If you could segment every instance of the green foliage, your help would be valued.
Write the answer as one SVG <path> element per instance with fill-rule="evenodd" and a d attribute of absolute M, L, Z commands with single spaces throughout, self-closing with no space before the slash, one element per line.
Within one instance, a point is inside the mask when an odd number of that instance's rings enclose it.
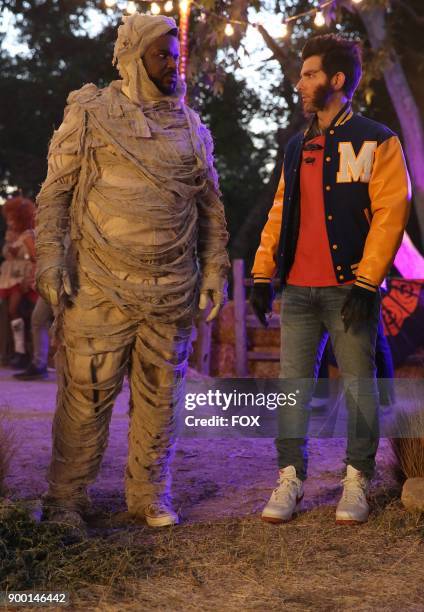
<path fill-rule="evenodd" d="M 197 105 L 203 118 L 210 128 L 214 138 L 216 162 L 226 211 L 226 216 L 231 237 L 235 236 L 242 220 L 256 204 L 263 187 L 263 182 L 267 178 L 265 166 L 270 159 L 269 151 L 270 145 L 268 138 L 259 134 L 255 138 L 249 130 L 249 123 L 252 117 L 261 115 L 261 100 L 247 85 L 244 81 L 239 81 L 232 75 L 228 75 L 224 83 L 222 94 L 214 97 L 201 82 L 195 90 Z"/>
<path fill-rule="evenodd" d="M 96 3 L 80 0 L 73 3 L 51 0 L 41 3 L 36 0 L 27 0 L 23 2 L 6 2 L 6 6 L 18 16 L 19 42 L 27 44 L 30 50 L 27 55 L 12 57 L 2 48 L 0 55 L 0 65 L 2 101 L 0 108 L 0 164 L 1 182 L 19 186 L 27 195 L 34 195 L 46 174 L 46 158 L 48 142 L 54 129 L 60 124 L 67 97 L 70 91 L 80 88 L 84 83 L 93 82 L 102 86 L 118 75 L 111 64 L 116 24 L 112 23 L 95 38 L 90 37 L 84 29 L 84 9 Z"/>

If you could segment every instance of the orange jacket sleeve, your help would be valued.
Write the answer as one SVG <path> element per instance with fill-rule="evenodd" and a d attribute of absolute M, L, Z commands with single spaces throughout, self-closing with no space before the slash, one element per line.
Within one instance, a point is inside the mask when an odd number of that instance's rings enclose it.
<path fill-rule="evenodd" d="M 261 242 L 256 254 L 252 272 L 254 278 L 254 282 L 263 282 L 270 281 L 274 275 L 277 267 L 276 260 L 277 250 L 280 238 L 282 218 L 284 191 L 284 169 L 282 171 L 274 201 L 269 213 L 268 218 L 261 235 Z"/>
<path fill-rule="evenodd" d="M 407 169 L 400 142 L 396 136 L 392 136 L 376 149 L 372 173 L 369 185 L 369 192 L 371 203 L 371 222 L 362 257 L 358 267 L 356 284 L 374 291 L 382 282 L 391 266 L 402 239 L 409 215 L 410 210 L 411 188 Z"/>

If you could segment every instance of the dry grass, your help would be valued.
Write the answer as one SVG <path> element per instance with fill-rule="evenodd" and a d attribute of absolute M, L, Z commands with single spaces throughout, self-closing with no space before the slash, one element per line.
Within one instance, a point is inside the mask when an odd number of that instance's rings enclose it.
<path fill-rule="evenodd" d="M 0 525 L 0 590 L 61 589 L 70 591 L 73 610 L 159 610 L 163 611 L 268 610 L 304 611 L 309 610 L 423 610 L 424 592 L 424 517 L 406 514 L 396 498 L 398 491 L 381 488 L 372 497 L 372 513 L 369 523 L 360 527 L 341 527 L 334 524 L 334 508 L 324 507 L 305 513 L 288 525 L 274 526 L 263 524 L 256 515 L 245 519 L 229 519 L 156 531 L 143 526 L 129 526 L 124 529 L 113 529 L 105 523 L 102 528 L 92 529 L 90 538 L 84 543 L 66 545 L 66 534 L 33 521 L 24 510 L 17 509 L 14 515 Z"/>
<path fill-rule="evenodd" d="M 418 477 L 424 477 L 424 412 L 423 410 L 411 413 L 400 413 L 397 419 L 396 430 L 402 432 L 403 437 L 391 438 L 390 442 L 396 459 L 396 463 L 394 467 L 395 475 L 400 482 L 402 482 L 409 478 Z"/>
<path fill-rule="evenodd" d="M 15 436 L 11 422 L 11 417 L 10 410 L 4 407 L 0 407 L 0 498 L 5 494 L 6 490 L 5 480 L 9 472 L 10 465 L 16 446 Z"/>

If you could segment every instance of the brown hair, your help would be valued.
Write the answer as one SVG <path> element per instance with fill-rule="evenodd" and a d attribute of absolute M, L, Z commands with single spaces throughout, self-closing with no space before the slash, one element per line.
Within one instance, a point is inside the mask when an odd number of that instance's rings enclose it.
<path fill-rule="evenodd" d="M 345 76 L 345 82 L 343 89 L 348 99 L 351 99 L 360 81 L 362 73 L 362 56 L 360 43 L 356 41 L 347 39 L 334 34 L 316 36 L 308 40 L 302 51 L 302 59 L 303 61 L 312 56 L 317 55 L 321 57 L 323 70 L 330 79 L 338 72 L 342 72 Z"/>

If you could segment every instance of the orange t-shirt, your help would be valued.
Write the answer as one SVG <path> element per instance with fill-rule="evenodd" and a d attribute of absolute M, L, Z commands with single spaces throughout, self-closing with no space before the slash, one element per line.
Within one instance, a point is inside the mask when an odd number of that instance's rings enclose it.
<path fill-rule="evenodd" d="M 300 226 L 294 261 L 287 278 L 287 283 L 292 285 L 317 287 L 338 285 L 331 256 L 325 220 L 325 210 L 323 188 L 323 171 L 325 136 L 321 135 L 311 140 L 307 144 L 313 144 L 322 145 L 322 150 L 302 151 L 302 160 L 300 172 Z M 315 161 L 308 163 L 307 159 Z"/>

